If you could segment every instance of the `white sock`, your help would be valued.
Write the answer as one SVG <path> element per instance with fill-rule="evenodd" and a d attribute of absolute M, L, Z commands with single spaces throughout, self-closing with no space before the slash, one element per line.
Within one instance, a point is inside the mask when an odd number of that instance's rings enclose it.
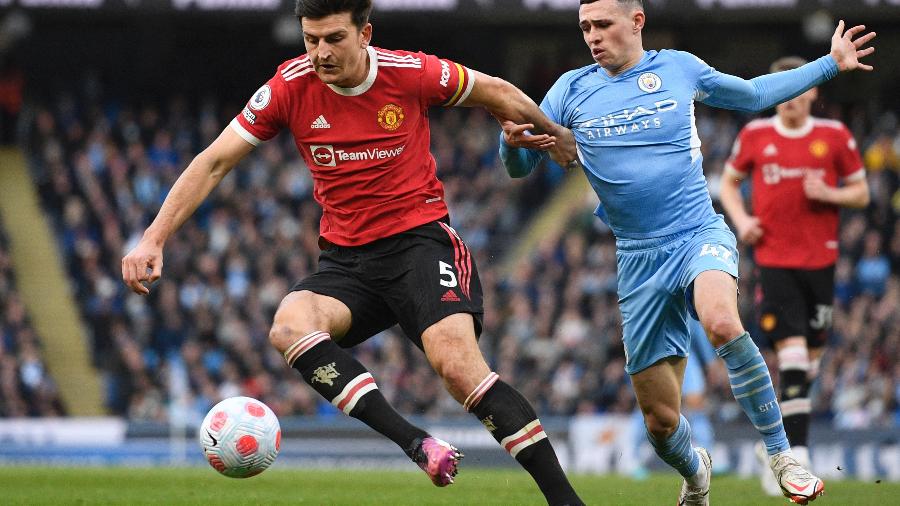
<path fill-rule="evenodd" d="M 689 487 L 694 488 L 701 488 L 707 482 L 708 476 L 709 471 L 706 466 L 701 460 L 699 467 L 698 465 L 698 470 L 693 476 L 686 478 L 687 483 Z"/>

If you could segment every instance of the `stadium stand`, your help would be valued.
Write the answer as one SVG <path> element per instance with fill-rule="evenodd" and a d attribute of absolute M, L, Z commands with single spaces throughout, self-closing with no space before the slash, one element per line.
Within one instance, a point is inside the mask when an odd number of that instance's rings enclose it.
<path fill-rule="evenodd" d="M 28 313 L 16 289 L 16 280 L 9 248 L 9 240 L 5 232 L 2 220 L 0 220 L 0 314 L 2 318 L 0 322 L 0 418 L 25 417 L 54 417 L 66 415 L 66 411 L 60 399 L 56 384 L 50 374 L 44 361 L 41 340 L 31 323 Z"/>

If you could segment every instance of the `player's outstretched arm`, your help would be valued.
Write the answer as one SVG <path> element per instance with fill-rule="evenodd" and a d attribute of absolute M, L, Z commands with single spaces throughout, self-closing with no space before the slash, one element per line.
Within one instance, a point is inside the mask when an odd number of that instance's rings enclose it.
<path fill-rule="evenodd" d="M 829 54 L 796 69 L 764 75 L 748 80 L 727 74 L 716 72 L 715 85 L 701 101 L 712 106 L 749 112 L 756 112 L 768 109 L 778 104 L 791 99 L 816 86 L 834 77 L 841 71 L 849 71 L 860 69 L 869 71 L 873 69 L 871 65 L 862 64 L 859 59 L 874 53 L 874 47 L 863 47 L 875 37 L 875 33 L 871 32 L 856 36 L 865 31 L 865 26 L 859 25 L 844 31 L 844 22 L 840 21 L 832 39 L 832 46 Z"/>
<path fill-rule="evenodd" d="M 136 293 L 144 295 L 149 294 L 149 289 L 143 282 L 152 283 L 161 277 L 163 261 L 163 246 L 168 237 L 183 224 L 212 190 L 237 163 L 255 147 L 243 139 L 232 128 L 227 127 L 209 147 L 195 157 L 179 177 L 166 198 L 158 214 L 137 245 L 122 260 L 122 278 L 126 285 Z"/>

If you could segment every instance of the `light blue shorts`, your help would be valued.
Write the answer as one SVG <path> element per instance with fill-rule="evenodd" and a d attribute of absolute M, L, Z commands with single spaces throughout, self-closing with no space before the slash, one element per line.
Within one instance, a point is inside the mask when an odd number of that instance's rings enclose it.
<path fill-rule="evenodd" d="M 625 371 L 630 375 L 641 371 L 666 357 L 675 356 L 688 357 L 690 344 L 689 318 L 698 319 L 693 304 L 693 282 L 700 273 L 709 270 L 725 271 L 737 279 L 738 275 L 738 255 L 735 236 L 728 228 L 721 215 L 715 215 L 694 230 L 651 239 L 617 239 L 618 297 L 623 319 L 623 338 L 626 357 Z"/>

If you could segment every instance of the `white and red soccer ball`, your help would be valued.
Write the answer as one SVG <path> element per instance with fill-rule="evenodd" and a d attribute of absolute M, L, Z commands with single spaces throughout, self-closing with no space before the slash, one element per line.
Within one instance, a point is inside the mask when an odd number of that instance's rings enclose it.
<path fill-rule="evenodd" d="M 279 422 L 273 411 L 263 403 L 255 399 L 247 397 L 232 397 L 221 401 L 210 410 L 199 428 L 198 439 L 205 456 L 212 467 L 225 476 L 236 478 L 245 478 L 257 475 L 269 467 L 275 460 L 280 449 L 281 433 Z"/>

